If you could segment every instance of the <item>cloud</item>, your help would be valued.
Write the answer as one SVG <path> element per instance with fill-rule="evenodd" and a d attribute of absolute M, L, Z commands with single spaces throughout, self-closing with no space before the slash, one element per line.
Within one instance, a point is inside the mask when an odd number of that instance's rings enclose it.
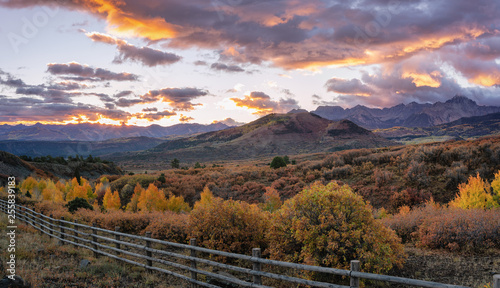
<path fill-rule="evenodd" d="M 11 74 L 3 71 L 3 70 L 0 69 L 0 84 L 11 87 L 21 87 L 26 85 L 23 80 L 16 78 Z"/>
<path fill-rule="evenodd" d="M 214 70 L 227 72 L 231 73 L 238 72 L 244 72 L 246 71 L 242 68 L 236 65 L 227 65 L 223 63 L 219 63 L 218 62 L 211 64 L 210 68 Z"/>
<path fill-rule="evenodd" d="M 359 79 L 353 79 L 349 80 L 337 78 L 330 78 L 325 85 L 327 87 L 327 91 L 334 92 L 342 94 L 348 94 L 360 96 L 369 96 L 373 94 L 373 90 L 367 86 L 363 84 Z"/>
<path fill-rule="evenodd" d="M 136 117 L 140 119 L 145 119 L 149 121 L 153 121 L 160 120 L 164 118 L 169 118 L 173 116 L 177 115 L 176 112 L 165 110 L 161 112 L 151 113 L 139 114 L 135 114 L 135 118 Z"/>
<path fill-rule="evenodd" d="M 104 0 L 75 0 L 63 1 L 37 0 L 3 0 L 0 5 L 13 8 L 19 8 L 40 5 L 57 5 L 70 9 L 88 12 L 107 21 L 109 33 L 161 42 L 163 46 L 181 49 L 199 48 L 220 51 L 221 60 L 230 60 L 236 63 L 269 63 L 287 69 L 307 68 L 312 69 L 333 65 L 359 65 L 393 63 L 420 53 L 435 52 L 480 39 L 490 47 L 495 47 L 496 43 L 487 43 L 489 38 L 498 37 L 498 16 L 500 12 L 500 2 L 493 0 L 482 0 L 478 3 L 466 0 L 422 1 L 380 1 L 364 0 L 347 2 L 314 0 L 308 1 L 284 0 L 262 1 L 240 1 L 231 5 L 222 2 L 167 0 L 128 0 L 124 1 Z M 114 41 L 91 32 L 93 40 L 124 47 L 117 60 L 145 61 L 146 65 L 158 65 L 157 56 L 169 63 L 179 60 L 173 55 L 167 56 L 156 52 L 131 46 L 122 40 Z M 496 50 L 482 51 L 483 57 L 492 57 Z M 482 47 L 470 47 L 475 55 Z M 148 53 L 155 55 L 145 58 L 139 55 Z"/>
<path fill-rule="evenodd" d="M 278 101 L 272 100 L 270 96 L 262 92 L 256 92 L 251 92 L 250 95 L 245 95 L 243 99 L 237 98 L 229 98 L 239 107 L 243 107 L 256 111 L 252 114 L 261 115 L 265 115 L 271 113 L 285 113 L 291 110 L 300 108 L 296 100 L 290 98 L 282 99 Z"/>
<path fill-rule="evenodd" d="M 147 93 L 141 97 L 143 103 L 147 103 L 154 102 L 160 100 L 167 103 L 177 111 L 187 111 L 194 110 L 196 106 L 201 106 L 201 103 L 192 103 L 193 100 L 203 96 L 209 95 L 208 91 L 196 88 L 166 88 L 159 90 L 152 90 Z"/>
<path fill-rule="evenodd" d="M 93 79 L 93 81 L 108 81 L 112 80 L 117 81 L 138 81 L 139 76 L 129 73 L 121 72 L 123 73 L 117 73 L 101 68 L 94 68 L 74 62 L 64 64 L 51 63 L 47 64 L 48 67 L 47 72 L 48 72 L 54 75 L 74 75 L 78 77 L 84 77 L 73 79 L 77 81 L 77 79 Z"/>
<path fill-rule="evenodd" d="M 195 119 L 192 117 L 186 116 L 182 114 L 181 114 L 179 118 L 179 121 L 183 123 L 187 123 Z"/>
<path fill-rule="evenodd" d="M 150 67 L 161 65 L 167 65 L 175 63 L 181 60 L 182 58 L 176 54 L 165 52 L 147 47 L 137 47 L 122 40 L 111 36 L 96 32 L 92 32 L 85 35 L 95 42 L 99 42 L 107 44 L 116 45 L 119 52 L 119 55 L 112 61 L 115 63 L 121 63 L 128 60 L 141 63 Z"/>

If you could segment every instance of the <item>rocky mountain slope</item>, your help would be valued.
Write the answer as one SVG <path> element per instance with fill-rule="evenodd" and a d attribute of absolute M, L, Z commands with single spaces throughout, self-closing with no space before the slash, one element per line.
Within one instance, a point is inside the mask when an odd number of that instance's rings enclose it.
<path fill-rule="evenodd" d="M 345 109 L 338 106 L 321 106 L 312 112 L 322 117 L 333 120 L 347 119 L 367 129 L 381 129 L 399 126 L 406 127 L 428 127 L 451 122 L 464 117 L 481 116 L 500 112 L 500 107 L 496 106 L 481 106 L 466 97 L 457 95 L 445 102 L 437 102 L 433 104 L 420 104 L 413 102 L 406 105 L 402 104 L 389 108 L 380 109 L 376 108 L 370 108 L 359 105 L 352 108 Z"/>

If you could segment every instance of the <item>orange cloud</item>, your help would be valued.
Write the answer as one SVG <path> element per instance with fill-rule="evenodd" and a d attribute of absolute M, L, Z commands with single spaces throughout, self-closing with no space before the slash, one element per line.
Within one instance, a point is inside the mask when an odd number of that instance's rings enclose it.
<path fill-rule="evenodd" d="M 441 73 L 438 71 L 434 71 L 429 74 L 420 73 L 414 72 L 405 72 L 402 74 L 402 78 L 411 78 L 413 83 L 417 86 L 415 87 L 427 86 L 435 88 L 439 87 L 441 84 L 440 78 L 442 77 Z"/>
<path fill-rule="evenodd" d="M 125 6 L 125 2 L 121 1 L 103 0 L 84 0 L 83 3 L 90 11 L 104 16 L 108 23 L 108 30 L 111 32 L 127 36 L 143 37 L 152 40 L 156 40 L 172 38 L 176 36 L 178 28 L 174 25 L 166 22 L 163 18 L 155 17 L 151 18 L 143 17 L 122 10 L 121 6 Z"/>
<path fill-rule="evenodd" d="M 243 107 L 252 110 L 254 110 L 253 114 L 260 115 L 265 115 L 271 113 L 285 113 L 293 109 L 300 108 L 295 100 L 290 98 L 286 99 L 281 99 L 277 101 L 272 100 L 270 96 L 262 92 L 251 92 L 250 95 L 245 95 L 243 99 L 235 98 L 229 98 L 239 107 Z"/>

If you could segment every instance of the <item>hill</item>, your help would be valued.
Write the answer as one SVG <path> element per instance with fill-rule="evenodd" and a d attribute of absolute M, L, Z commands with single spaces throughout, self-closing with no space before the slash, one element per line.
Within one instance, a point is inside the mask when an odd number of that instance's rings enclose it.
<path fill-rule="evenodd" d="M 376 108 L 370 108 L 360 105 L 351 108 L 345 109 L 339 106 L 319 106 L 316 110 L 311 112 L 327 119 L 334 120 L 347 119 L 367 129 L 381 129 L 390 128 L 398 126 L 405 127 L 429 127 L 454 121 L 464 117 L 483 116 L 488 114 L 500 112 L 500 107 L 496 106 L 481 106 L 466 97 L 457 95 L 445 102 L 437 102 L 433 104 L 420 104 L 413 102 L 406 105 L 402 104 L 393 107 L 380 109 Z"/>
<path fill-rule="evenodd" d="M 121 163 L 129 162 L 168 163 L 172 158 L 177 158 L 184 162 L 203 162 L 225 160 L 253 159 L 275 155 L 293 155 L 307 153 L 335 151 L 348 149 L 390 146 L 394 143 L 372 133 L 348 120 L 332 121 L 308 112 L 300 113 L 278 114 L 271 114 L 244 125 L 223 130 L 201 134 L 196 136 L 165 142 L 152 149 L 146 151 L 133 153 L 121 153 L 105 156 L 106 159 Z"/>
<path fill-rule="evenodd" d="M 20 181 L 20 178 L 25 178 L 31 175 L 41 177 L 50 177 L 54 176 L 41 170 L 36 168 L 36 167 L 14 155 L 0 150 L 0 185 L 3 187 L 7 185 L 7 180 L 10 175 L 16 177 L 16 181 Z"/>
<path fill-rule="evenodd" d="M 123 173 L 120 168 L 112 163 L 98 162 L 91 163 L 87 161 L 77 160 L 79 161 L 71 161 L 63 163 L 48 162 L 27 162 L 14 155 L 0 150 L 0 185 L 5 186 L 7 178 L 10 176 L 16 177 L 16 182 L 29 176 L 48 178 L 59 178 L 68 179 L 74 177 L 77 169 L 78 169 L 81 176 L 91 180 L 99 177 L 102 175 L 122 175 Z"/>
<path fill-rule="evenodd" d="M 21 125 L 23 124 L 13 126 L 5 124 L 0 126 L 0 140 L 33 141 L 102 141 L 119 138 L 143 137 L 158 138 L 175 135 L 188 135 L 220 130 L 230 127 L 223 123 L 219 122 L 207 125 L 192 123 L 187 123 L 174 125 L 166 127 L 157 125 L 153 125 L 146 127 L 124 125 L 120 126 L 96 124 L 85 123 L 79 124 L 57 125 L 46 125 L 38 123 L 32 126 Z"/>
<path fill-rule="evenodd" d="M 489 115 L 470 117 L 465 117 L 452 122 L 436 126 L 419 128 L 397 127 L 375 130 L 373 132 L 378 135 L 396 141 L 404 143 L 416 143 L 428 141 L 446 140 L 453 139 L 459 140 L 462 139 L 472 139 L 484 136 L 500 134 L 500 113 L 487 114 Z"/>
<path fill-rule="evenodd" d="M 143 137 L 120 138 L 101 141 L 14 141 L 10 140 L 6 141 L 0 141 L 0 150 L 2 150 L 17 155 L 26 155 L 32 157 L 50 155 L 54 157 L 65 157 L 78 155 L 87 157 L 88 155 L 99 156 L 112 153 L 121 152 L 146 150 L 154 147 L 165 141 L 161 139 L 141 136 Z"/>

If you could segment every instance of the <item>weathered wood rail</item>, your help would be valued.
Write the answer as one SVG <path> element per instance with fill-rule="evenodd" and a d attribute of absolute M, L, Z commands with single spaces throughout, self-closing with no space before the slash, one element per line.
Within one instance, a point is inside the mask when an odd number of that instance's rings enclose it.
<path fill-rule="evenodd" d="M 24 206 L 15 205 L 16 219 L 24 222 L 42 233 L 59 240 L 60 245 L 68 244 L 87 249 L 93 252 L 95 257 L 105 256 L 137 266 L 167 274 L 187 281 L 194 287 L 198 286 L 215 288 L 221 287 L 201 280 L 200 275 L 204 275 L 206 279 L 215 279 L 242 287 L 251 287 L 268 288 L 263 284 L 263 278 L 271 279 L 314 287 L 342 288 L 359 287 L 360 279 L 367 279 L 411 286 L 437 288 L 468 288 L 462 286 L 369 273 L 359 272 L 360 263 L 356 260 L 351 261 L 351 270 L 346 270 L 284 262 L 261 258 L 260 248 L 254 248 L 251 256 L 209 249 L 196 246 L 196 239 L 191 239 L 190 245 L 170 242 L 152 238 L 150 233 L 146 233 L 146 237 L 118 232 L 120 228 L 116 227 L 115 231 L 100 228 L 95 225 L 90 226 L 74 222 L 67 221 L 63 218 L 59 219 L 44 215 Z M 318 272 L 322 273 L 350 278 L 350 286 L 316 281 L 264 271 L 263 266 L 295 269 L 301 271 Z M 240 260 L 249 264 L 247 267 L 226 264 L 198 256 L 200 254 L 217 256 Z M 201 269 L 209 267 L 231 271 L 240 277 L 235 277 L 212 272 Z M 500 288 L 500 275 L 494 275 L 492 288 Z M 7 201 L 0 199 L 0 211 L 8 213 Z M 182 250 L 187 253 L 170 252 L 174 248 Z"/>

